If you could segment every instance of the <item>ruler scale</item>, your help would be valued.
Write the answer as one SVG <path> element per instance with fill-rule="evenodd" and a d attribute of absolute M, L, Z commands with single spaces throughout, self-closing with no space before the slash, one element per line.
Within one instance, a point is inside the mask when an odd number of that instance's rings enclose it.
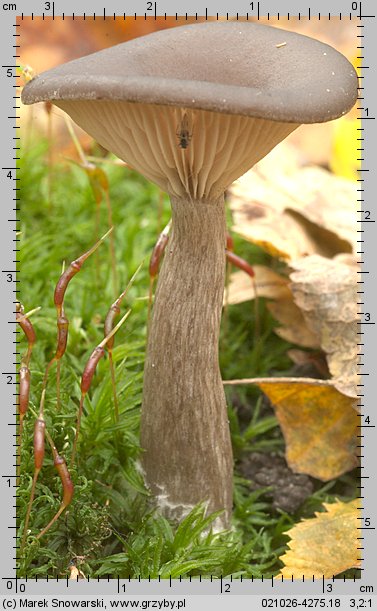
<path fill-rule="evenodd" d="M 326 602 L 311 605 L 346 608 L 351 598 L 355 601 L 354 608 L 369 608 L 377 587 L 375 565 L 377 561 L 376 529 L 377 525 L 375 472 L 376 456 L 376 419 L 373 409 L 375 395 L 374 382 L 374 367 L 377 360 L 377 348 L 374 304 L 376 295 L 374 263 L 377 259 L 377 242 L 374 235 L 376 215 L 373 205 L 377 195 L 377 172 L 374 166 L 377 158 L 375 58 L 377 54 L 375 7 L 371 0 L 318 2 L 309 6 L 297 0 L 256 2 L 208 3 L 204 7 L 193 4 L 178 6 L 168 1 L 162 2 L 124 3 L 110 0 L 105 7 L 100 2 L 81 2 L 79 11 L 72 0 L 53 2 L 19 0 L 14 3 L 0 3 L 1 53 L 1 166 L 0 183 L 2 198 L 1 214 L 0 279 L 2 290 L 0 372 L 3 424 L 1 428 L 1 487 L 2 491 L 1 520 L 2 547 L 0 593 L 5 601 L 16 595 L 54 597 L 61 599 L 68 595 L 97 598 L 105 603 L 113 596 L 174 597 L 182 600 L 186 597 L 208 595 L 215 597 L 218 608 L 222 608 L 223 602 L 237 604 L 237 599 L 247 597 L 247 609 L 258 603 L 264 606 L 280 606 L 263 601 L 309 598 Z M 361 75 L 357 111 L 362 120 L 355 155 L 362 165 L 358 180 L 358 198 L 356 203 L 360 217 L 358 232 L 358 258 L 362 265 L 358 286 L 360 326 L 359 343 L 362 377 L 358 396 L 362 422 L 358 447 L 361 460 L 360 495 L 363 509 L 358 538 L 363 560 L 360 579 L 285 580 L 264 576 L 261 580 L 236 578 L 120 579 L 98 578 L 73 581 L 66 578 L 18 578 L 15 569 L 17 547 L 15 519 L 18 428 L 16 424 L 17 368 L 19 364 L 18 331 L 14 322 L 14 310 L 21 280 L 26 282 L 18 265 L 20 215 L 19 180 L 16 169 L 19 158 L 20 129 L 18 125 L 20 102 L 16 81 L 16 69 L 19 64 L 19 38 L 23 20 L 30 15 L 32 19 L 41 18 L 51 25 L 51 21 L 81 18 L 85 20 L 114 20 L 118 17 L 130 22 L 138 18 L 152 19 L 174 17 L 181 23 L 200 17 L 261 19 L 266 17 L 271 23 L 284 17 L 315 20 L 357 20 L 357 39 L 355 43 Z"/>

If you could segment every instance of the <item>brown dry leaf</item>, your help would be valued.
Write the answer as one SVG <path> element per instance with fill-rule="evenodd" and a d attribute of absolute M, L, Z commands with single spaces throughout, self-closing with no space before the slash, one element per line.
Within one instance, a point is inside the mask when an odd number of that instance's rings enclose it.
<path fill-rule="evenodd" d="M 274 317 L 282 326 L 278 327 L 274 329 L 275 333 L 287 341 L 304 347 L 316 349 L 320 348 L 320 343 L 317 335 L 309 328 L 299 307 L 294 303 L 292 294 L 290 290 L 287 296 L 279 301 L 267 303 L 267 307 Z"/>
<path fill-rule="evenodd" d="M 248 172 L 231 186 L 229 199 L 234 221 L 233 230 L 246 239 L 260 246 L 273 256 L 289 261 L 316 253 L 326 257 L 332 257 L 341 252 L 351 253 L 357 250 L 357 234 L 355 230 L 358 219 L 354 203 L 357 198 L 356 184 L 317 167 L 296 168 L 296 171 L 277 171 L 280 161 L 275 158 L 271 161 L 270 155 L 252 170 Z M 283 157 L 285 148 L 281 148 L 279 154 Z"/>
<path fill-rule="evenodd" d="M 355 409 L 355 401 L 343 395 L 328 381 L 305 378 L 256 378 L 252 379 L 227 381 L 223 384 L 257 384 L 272 403 L 286 442 L 286 461 L 294 472 L 307 474 L 323 481 L 328 481 L 354 468 L 358 463 L 356 452 L 359 417 Z"/>
<path fill-rule="evenodd" d="M 256 265 L 252 265 L 255 275 L 253 283 L 249 275 L 242 271 L 238 271 L 231 274 L 228 290 L 228 304 L 236 304 L 255 299 L 255 287 L 257 292 L 257 297 L 264 297 L 274 299 L 283 299 L 291 294 L 288 285 L 289 280 L 264 266 Z"/>
<path fill-rule="evenodd" d="M 313 255 L 292 264 L 294 271 L 290 276 L 292 283 L 291 287 L 295 303 L 301 312 L 307 326 L 319 341 L 320 346 L 326 354 L 329 369 L 332 376 L 334 386 L 341 392 L 350 397 L 356 398 L 358 393 L 358 356 L 357 335 L 359 328 L 359 317 L 357 313 L 357 275 L 358 269 L 354 260 L 344 262 L 345 257 L 338 257 L 333 260 L 326 259 L 317 255 Z"/>
<path fill-rule="evenodd" d="M 244 271 L 234 272 L 231 276 L 228 291 L 228 303 L 232 305 L 255 299 L 256 295 L 255 288 L 258 296 L 275 300 L 266 305 L 274 317 L 282 326 L 274 329 L 275 333 L 287 341 L 297 344 L 304 347 L 317 349 L 321 346 L 318 338 L 306 324 L 303 314 L 293 300 L 292 292 L 288 286 L 288 281 L 286 277 L 280 275 L 266 267 L 257 265 L 253 267 L 255 273 L 254 282 Z M 226 290 L 224 296 L 224 304 L 226 301 Z"/>
<path fill-rule="evenodd" d="M 323 577 L 327 579 L 337 575 L 350 568 L 357 568 L 361 567 L 360 554 L 358 547 L 358 528 L 361 515 L 359 498 L 347 503 L 339 502 L 323 505 L 327 512 L 316 512 L 316 518 L 305 520 L 294 526 L 288 533 L 291 539 L 288 544 L 289 550 L 279 559 L 285 564 L 280 573 L 286 578 L 302 579 L 302 577 L 319 579 Z"/>
<path fill-rule="evenodd" d="M 321 378 L 325 379 L 329 377 L 329 372 L 325 357 L 322 351 L 306 351 L 298 349 L 291 349 L 287 351 L 287 354 L 294 364 L 295 364 L 302 368 L 305 367 L 314 367 L 319 373 Z"/>

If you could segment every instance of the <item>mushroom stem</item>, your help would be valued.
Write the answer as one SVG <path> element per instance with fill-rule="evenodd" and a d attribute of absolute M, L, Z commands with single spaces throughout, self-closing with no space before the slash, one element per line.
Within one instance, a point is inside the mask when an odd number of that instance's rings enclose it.
<path fill-rule="evenodd" d="M 223 195 L 218 201 L 199 201 L 172 199 L 172 236 L 167 247 L 157 287 L 150 330 L 144 376 L 144 388 L 141 427 L 141 445 L 144 450 L 143 461 L 146 483 L 158 500 L 159 505 L 167 516 L 179 520 L 190 511 L 195 504 L 204 501 L 208 503 L 208 511 L 225 510 L 219 521 L 218 527 L 227 527 L 231 516 L 233 461 L 226 405 L 218 359 L 218 344 L 225 275 L 225 237 L 226 231 Z"/>

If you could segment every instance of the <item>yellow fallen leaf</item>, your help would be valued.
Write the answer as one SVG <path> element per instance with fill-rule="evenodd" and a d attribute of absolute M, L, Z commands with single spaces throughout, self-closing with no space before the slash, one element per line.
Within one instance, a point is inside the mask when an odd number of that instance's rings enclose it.
<path fill-rule="evenodd" d="M 359 417 L 356 410 L 356 401 L 340 393 L 329 381 L 306 378 L 253 378 L 249 379 L 225 381 L 225 385 L 246 384 L 256 384 L 267 395 L 273 406 L 286 443 L 286 461 L 294 472 L 303 473 L 327 482 L 354 468 L 358 464 L 357 453 L 357 438 L 359 423 Z"/>
<path fill-rule="evenodd" d="M 305 520 L 294 526 L 288 533 L 291 539 L 288 544 L 289 550 L 279 559 L 285 564 L 280 573 L 286 578 L 302 579 L 302 577 L 319 579 L 323 577 L 327 579 L 337 575 L 350 568 L 359 568 L 361 564 L 358 546 L 360 508 L 360 498 L 347 503 L 339 502 L 328 504 L 324 504 L 325 512 L 317 512 L 315 518 Z"/>
<path fill-rule="evenodd" d="M 330 168 L 335 174 L 357 182 L 358 176 L 358 172 L 361 166 L 361 162 L 357 160 L 357 157 L 355 153 L 357 140 L 360 132 L 358 130 L 361 126 L 361 120 L 357 118 L 343 117 L 334 125 L 334 135 L 332 155 L 330 161 Z"/>
<path fill-rule="evenodd" d="M 328 481 L 352 469 L 357 465 L 356 444 L 359 418 L 354 408 L 355 402 L 351 399 L 343 395 L 329 384 L 322 381 L 312 380 L 308 383 L 295 378 L 281 383 L 272 380 L 258 384 L 261 389 L 268 397 L 273 405 L 286 442 L 286 458 L 289 465 L 294 471 L 307 474 L 324 481 Z"/>

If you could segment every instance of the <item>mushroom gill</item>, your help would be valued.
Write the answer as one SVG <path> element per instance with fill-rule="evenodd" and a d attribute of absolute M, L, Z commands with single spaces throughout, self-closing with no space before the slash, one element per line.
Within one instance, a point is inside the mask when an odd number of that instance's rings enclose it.
<path fill-rule="evenodd" d="M 71 116 L 75 122 L 91 135 L 102 145 L 174 197 L 188 197 L 195 201 L 212 201 L 217 199 L 231 183 L 244 173 L 294 130 L 299 124 L 202 110 L 164 105 L 133 103 L 122 101 L 92 100 L 60 100 L 55 103 Z"/>

